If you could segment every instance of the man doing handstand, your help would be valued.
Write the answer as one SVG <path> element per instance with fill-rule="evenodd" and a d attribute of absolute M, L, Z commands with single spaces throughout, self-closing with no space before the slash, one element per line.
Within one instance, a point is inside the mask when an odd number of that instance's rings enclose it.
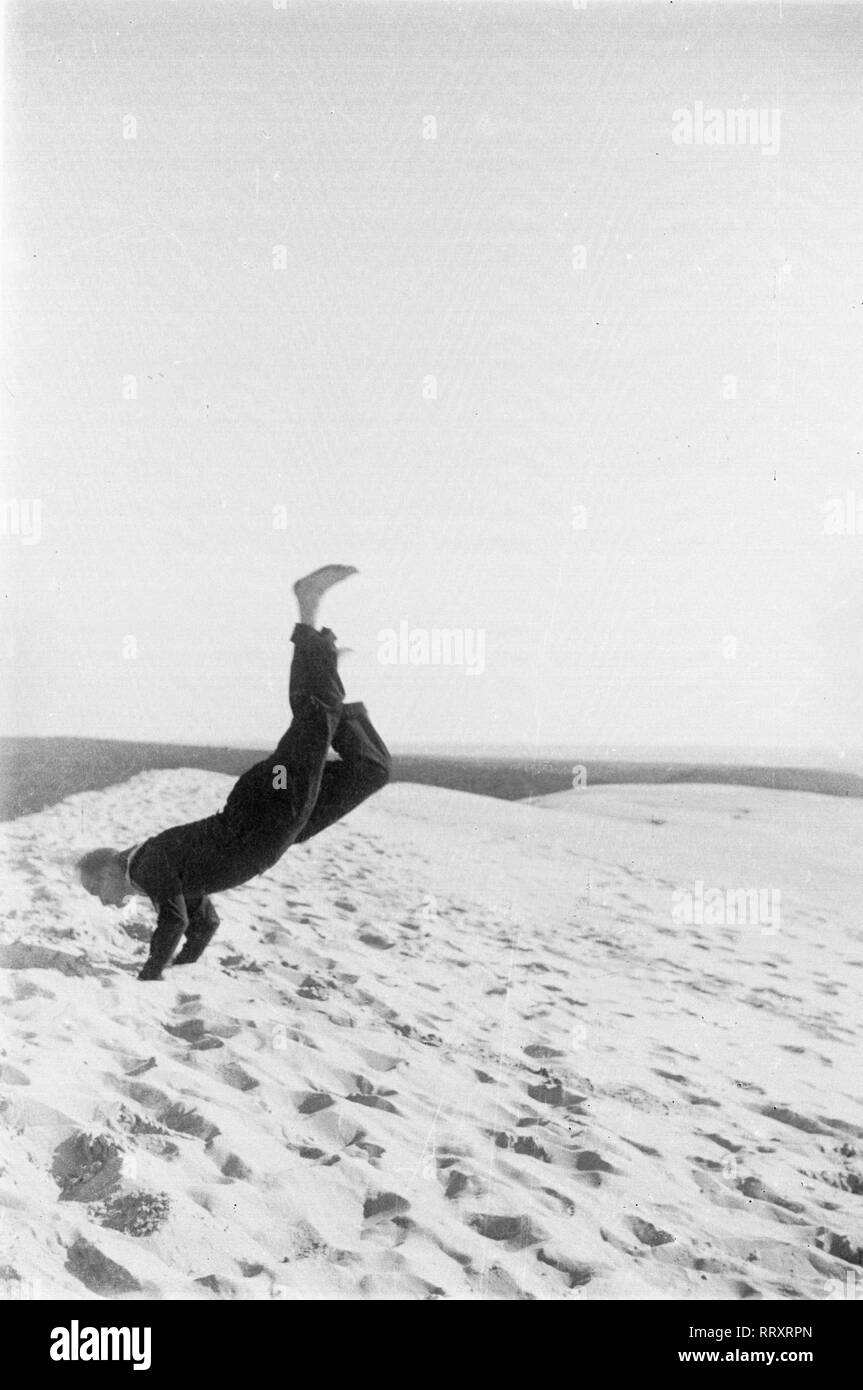
<path fill-rule="evenodd" d="M 99 847 L 82 856 L 77 865 L 83 886 L 106 906 L 120 907 L 130 895 L 149 896 L 159 914 L 148 957 L 138 979 L 159 980 L 166 965 L 197 962 L 220 923 L 209 894 L 235 888 L 272 867 L 292 844 L 301 843 L 337 821 L 388 782 L 391 757 L 361 703 L 344 703 L 344 688 L 338 674 L 336 636 L 327 628 L 316 630 L 317 610 L 322 596 L 330 587 L 357 572 L 350 566 L 328 565 L 299 580 L 294 586 L 300 616 L 293 633 L 294 652 L 290 676 L 292 722 L 272 754 L 245 772 L 234 785 L 222 810 L 206 819 L 170 828 L 125 851 Z M 326 758 L 330 747 L 338 754 L 338 761 Z M 184 935 L 186 939 L 178 955 L 173 955 Z"/>

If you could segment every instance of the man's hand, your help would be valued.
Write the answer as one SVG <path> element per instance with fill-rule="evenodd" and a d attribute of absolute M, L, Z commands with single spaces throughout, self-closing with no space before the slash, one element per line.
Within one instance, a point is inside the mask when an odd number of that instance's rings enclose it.
<path fill-rule="evenodd" d="M 137 976 L 138 980 L 162 980 L 162 975 L 161 969 L 153 961 L 148 959 L 144 966 Z"/>

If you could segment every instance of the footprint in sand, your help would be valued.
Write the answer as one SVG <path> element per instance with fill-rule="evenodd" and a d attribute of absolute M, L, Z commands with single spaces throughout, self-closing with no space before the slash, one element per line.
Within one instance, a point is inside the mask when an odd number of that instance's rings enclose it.
<path fill-rule="evenodd" d="M 218 1136 L 220 1132 L 216 1125 L 208 1121 L 195 1110 L 178 1102 L 171 1102 L 166 1109 L 160 1112 L 158 1117 L 162 1124 L 177 1133 L 190 1137 L 199 1138 L 208 1143 Z"/>
<path fill-rule="evenodd" d="M 757 1301 L 762 1299 L 763 1295 L 749 1283 L 744 1280 L 734 1280 L 731 1286 L 736 1296 L 740 1301 Z M 792 1295 L 793 1298 L 798 1295 Z"/>
<path fill-rule="evenodd" d="M 384 1218 L 389 1219 L 395 1216 L 404 1214 L 411 1208 L 408 1200 L 393 1192 L 387 1191 L 378 1193 L 365 1199 L 363 1210 L 363 1217 L 366 1221 L 377 1218 Z"/>
<path fill-rule="evenodd" d="M 0 947 L 0 968 L 12 970 L 27 970 L 31 969 L 54 970 L 68 976 L 79 978 L 113 974 L 110 970 L 96 966 L 83 956 L 78 956 L 59 950 L 23 942 L 14 942 Z"/>
<path fill-rule="evenodd" d="M 649 1157 L 658 1158 L 662 1156 L 659 1150 L 651 1146 L 626 1138 L 625 1142 L 639 1151 Z"/>
<path fill-rule="evenodd" d="M 299 997 L 319 1001 L 327 1001 L 330 996 L 330 988 L 333 982 L 327 982 L 310 975 L 304 978 L 297 992 Z"/>
<path fill-rule="evenodd" d="M 393 1250 L 404 1243 L 415 1226 L 415 1222 L 409 1214 L 410 1203 L 398 1194 L 391 1191 L 383 1191 L 371 1194 L 365 1199 L 363 1209 L 364 1227 L 360 1237 L 365 1240 L 371 1239 L 376 1243 L 383 1241 Z"/>
<path fill-rule="evenodd" d="M 494 1139 L 496 1147 L 510 1150 L 517 1154 L 523 1155 L 545 1163 L 552 1163 L 551 1154 L 530 1136 L 514 1136 L 502 1131 L 496 1132 L 492 1130 L 491 1135 Z"/>
<path fill-rule="evenodd" d="M 619 1176 L 623 1170 L 615 1167 L 604 1159 L 600 1154 L 592 1150 L 582 1150 L 576 1153 L 574 1160 L 575 1169 L 580 1172 L 589 1173 L 606 1173 Z"/>
<path fill-rule="evenodd" d="M 235 1062 L 230 1062 L 221 1068 L 219 1073 L 223 1081 L 235 1089 L 246 1092 L 256 1089 L 260 1084 L 258 1080 L 253 1077 L 241 1066 Z"/>
<path fill-rule="evenodd" d="M 356 1049 L 358 1056 L 362 1058 L 369 1067 L 376 1071 L 383 1072 L 389 1072 L 395 1070 L 403 1063 L 404 1059 L 400 1056 L 377 1051 L 370 1048 L 360 1047 Z"/>
<path fill-rule="evenodd" d="M 250 1181 L 253 1175 L 251 1168 L 235 1154 L 230 1153 L 222 1164 L 220 1170 L 225 1178 Z"/>
<path fill-rule="evenodd" d="M 180 1014 L 188 1014 L 194 1012 L 196 1004 L 198 1004 L 202 998 L 201 993 L 192 993 L 180 992 L 177 997 L 177 1003 L 173 1012 Z"/>
<path fill-rule="evenodd" d="M 377 1109 L 393 1114 L 398 1115 L 400 1111 L 381 1093 L 364 1094 L 358 1092 L 347 1095 L 346 1100 L 364 1106 Z M 387 1094 L 395 1094 L 391 1092 Z"/>
<path fill-rule="evenodd" d="M 839 1119 L 822 1116 L 819 1116 L 821 1122 L 832 1129 L 856 1139 L 863 1140 L 863 1128 L 852 1123 Z"/>
<path fill-rule="evenodd" d="M 444 1195 L 449 1200 L 453 1200 L 471 1187 L 471 1180 L 469 1176 L 458 1168 L 453 1168 L 445 1174 L 446 1180 Z"/>
<path fill-rule="evenodd" d="M 107 1256 L 87 1240 L 79 1236 L 67 1250 L 64 1265 L 67 1271 L 93 1293 L 108 1297 L 116 1297 L 123 1294 L 142 1291 L 142 1286 L 130 1272 Z"/>
<path fill-rule="evenodd" d="M 571 1108 L 579 1107 L 587 1101 L 588 1097 L 569 1091 L 560 1079 L 547 1074 L 547 1079 L 538 1084 L 527 1086 L 527 1093 L 530 1098 L 548 1106 Z"/>
<path fill-rule="evenodd" d="M 114 1139 L 106 1135 L 77 1132 L 61 1142 L 54 1151 L 51 1172 L 60 1192 L 60 1200 L 88 1203 L 112 1193 L 119 1187 L 122 1176 L 124 1151 Z"/>
<path fill-rule="evenodd" d="M 575 1203 L 569 1197 L 550 1186 L 543 1186 L 539 1190 L 554 1201 L 563 1211 L 569 1217 L 574 1216 L 576 1210 Z"/>
<path fill-rule="evenodd" d="M 465 1159 L 469 1165 L 471 1154 L 463 1150 L 449 1150 L 432 1147 L 430 1151 L 424 1150 L 417 1165 L 412 1171 L 412 1178 L 420 1174 L 426 1180 L 436 1179 L 443 1188 L 445 1197 L 451 1201 L 466 1191 L 478 1196 L 485 1188 L 476 1178 L 456 1166 Z"/>
<path fill-rule="evenodd" d="M 742 1150 L 743 1146 L 726 1139 L 717 1133 L 705 1133 L 704 1137 L 710 1140 L 714 1143 L 732 1154 L 739 1154 Z"/>
<path fill-rule="evenodd" d="M 241 954 L 233 954 L 228 956 L 220 957 L 219 962 L 224 973 L 230 976 L 236 971 L 255 974 L 263 974 L 263 967 L 256 961 L 248 958 Z"/>
<path fill-rule="evenodd" d="M 169 1103 L 169 1098 L 165 1093 L 150 1084 L 136 1080 L 131 1080 L 121 1084 L 119 1088 L 131 1099 L 146 1109 L 154 1110 Z"/>
<path fill-rule="evenodd" d="M 654 1068 L 654 1073 L 659 1076 L 669 1081 L 679 1084 L 689 1084 L 688 1079 L 685 1075 Z"/>
<path fill-rule="evenodd" d="M 42 988 L 33 981 L 17 976 L 12 976 L 12 986 L 16 1002 L 39 998 L 52 1000 L 57 997 L 52 991 Z"/>
<path fill-rule="evenodd" d="M 31 1084 L 28 1076 L 13 1066 L 4 1063 L 0 1063 L 0 1083 L 8 1085 L 13 1085 L 26 1086 Z"/>
<path fill-rule="evenodd" d="M 290 1144 L 286 1146 L 290 1151 L 295 1152 L 306 1161 L 315 1162 L 320 1166 L 332 1166 L 340 1162 L 340 1155 L 334 1154 L 327 1154 L 326 1151 L 315 1146 L 302 1144 L 298 1145 Z"/>
<path fill-rule="evenodd" d="M 168 1137 L 169 1131 L 157 1122 L 139 1114 L 122 1105 L 119 1109 L 116 1119 L 117 1125 L 134 1140 L 137 1146 L 166 1159 L 176 1158 L 179 1154 L 179 1149 Z"/>
<path fill-rule="evenodd" d="M 155 1055 L 145 1059 L 133 1060 L 127 1068 L 125 1074 L 134 1077 L 145 1073 L 158 1065 Z"/>
<path fill-rule="evenodd" d="M 241 1025 L 235 1021 L 212 1016 L 186 1018 L 181 1024 L 165 1024 L 166 1030 L 173 1035 L 187 1041 L 192 1042 L 204 1035 L 210 1035 L 224 1039 L 236 1036 L 241 1030 Z"/>
<path fill-rule="evenodd" d="M 372 1167 L 379 1167 L 379 1160 L 385 1156 L 386 1151 L 384 1147 L 363 1138 L 354 1141 L 353 1145 L 348 1147 L 355 1147 L 361 1150 L 366 1156 Z"/>
<path fill-rule="evenodd" d="M 155 1112 L 157 1121 L 163 1126 L 177 1133 L 190 1137 L 202 1139 L 208 1144 L 221 1133 L 216 1125 L 208 1121 L 195 1110 L 169 1098 L 164 1092 L 143 1082 L 131 1081 L 124 1084 L 121 1088 L 133 1101 L 147 1109 Z"/>
<path fill-rule="evenodd" d="M 216 1274 L 209 1274 L 204 1276 L 196 1277 L 193 1282 L 196 1287 L 206 1290 L 219 1299 L 229 1299 L 236 1298 L 239 1292 L 236 1283 L 232 1280 L 224 1278 Z"/>
<path fill-rule="evenodd" d="M 825 1227 L 820 1227 L 815 1234 L 815 1245 L 829 1254 L 848 1263 L 863 1269 L 863 1244 L 852 1242 L 847 1236 L 832 1231 Z"/>
<path fill-rule="evenodd" d="M 357 1076 L 356 1081 L 356 1090 L 346 1096 L 346 1101 L 398 1115 L 399 1113 L 394 1104 L 387 1098 L 397 1094 L 393 1089 L 375 1088 L 372 1083 L 362 1076 Z"/>
<path fill-rule="evenodd" d="M 478 1213 L 468 1217 L 467 1224 L 479 1234 L 487 1239 L 505 1244 L 508 1248 L 515 1251 L 522 1250 L 546 1240 L 548 1236 L 526 1215 L 506 1215 L 483 1213 Z"/>
<path fill-rule="evenodd" d="M 379 931 L 368 929 L 359 933 L 357 939 L 365 945 L 371 948 L 379 950 L 387 950 L 391 949 L 395 946 L 395 942 L 384 934 Z"/>
<path fill-rule="evenodd" d="M 832 1131 L 815 1120 L 801 1115 L 787 1107 L 770 1104 L 766 1104 L 758 1108 L 757 1112 L 778 1122 L 810 1134 L 827 1135 Z"/>
<path fill-rule="evenodd" d="M 139 1190 L 116 1196 L 90 1206 L 89 1215 L 101 1226 L 137 1238 L 147 1237 L 156 1233 L 167 1221 L 170 1210 L 170 1200 L 166 1192 L 155 1193 Z"/>
<path fill-rule="evenodd" d="M 495 1298 L 508 1301 L 534 1301 L 536 1296 L 524 1290 L 507 1270 L 498 1265 L 493 1265 L 481 1273 L 468 1269 L 466 1273 L 477 1276 L 471 1281 L 476 1283 L 478 1292 L 481 1298 Z"/>
<path fill-rule="evenodd" d="M 537 1253 L 538 1262 L 551 1267 L 562 1275 L 569 1288 L 575 1288 L 587 1284 L 594 1277 L 596 1272 L 592 1267 L 555 1252 L 549 1248 L 543 1247 Z"/>
<path fill-rule="evenodd" d="M 307 1092 L 302 1095 L 296 1106 L 299 1113 L 305 1115 L 311 1115 L 331 1106 L 335 1103 L 333 1097 L 325 1092 Z"/>
<path fill-rule="evenodd" d="M 811 1169 L 806 1175 L 840 1191 L 844 1191 L 856 1196 L 863 1196 L 863 1169 L 841 1161 L 857 1157 L 857 1150 L 852 1145 L 841 1145 L 838 1151 L 839 1159 L 838 1169 L 816 1171 Z"/>
<path fill-rule="evenodd" d="M 655 1247 L 674 1242 L 675 1236 L 655 1226 L 648 1221 L 639 1217 L 632 1217 L 628 1223 L 630 1228 L 641 1243 L 650 1247 Z"/>
<path fill-rule="evenodd" d="M 736 1180 L 735 1186 L 740 1193 L 751 1201 L 759 1201 L 792 1213 L 797 1214 L 804 1212 L 804 1205 L 780 1196 L 767 1187 L 760 1179 L 754 1176 L 750 1176 Z"/>
<path fill-rule="evenodd" d="M 401 1036 L 417 1041 L 425 1046 L 438 1047 L 443 1045 L 443 1039 L 436 1032 L 421 1032 L 412 1025 L 405 1023 L 390 1022 L 390 1027 Z"/>
<path fill-rule="evenodd" d="M 208 1033 L 202 1019 L 191 1019 L 181 1025 L 163 1025 L 170 1034 L 187 1042 L 193 1050 L 207 1050 L 223 1048 L 224 1043 L 221 1039 Z"/>
<path fill-rule="evenodd" d="M 524 1050 L 525 1055 L 536 1060 L 549 1060 L 558 1059 L 565 1055 L 558 1049 L 542 1044 L 533 1044 L 525 1047 Z"/>
<path fill-rule="evenodd" d="M 180 1015 L 181 1021 L 162 1025 L 169 1034 L 188 1044 L 192 1051 L 218 1050 L 224 1046 L 224 1040 L 236 1036 L 241 1030 L 241 1024 L 234 1020 L 200 1010 L 200 995 L 183 995 L 174 1015 Z"/>

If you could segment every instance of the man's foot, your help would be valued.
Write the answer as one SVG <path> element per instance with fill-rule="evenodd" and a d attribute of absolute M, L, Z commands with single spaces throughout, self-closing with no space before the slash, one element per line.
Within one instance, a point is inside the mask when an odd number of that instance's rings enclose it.
<path fill-rule="evenodd" d="M 299 579 L 293 586 L 300 610 L 300 622 L 312 627 L 316 626 L 318 607 L 323 596 L 331 587 L 359 572 L 352 566 L 331 564 L 322 567 Z"/>

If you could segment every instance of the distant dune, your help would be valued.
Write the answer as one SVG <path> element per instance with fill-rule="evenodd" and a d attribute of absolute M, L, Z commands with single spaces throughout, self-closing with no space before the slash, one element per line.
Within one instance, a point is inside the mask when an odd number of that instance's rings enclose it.
<path fill-rule="evenodd" d="M 572 789 L 575 769 L 583 769 L 584 782 L 589 788 L 610 785 L 691 783 L 749 786 L 781 791 L 802 791 L 848 797 L 863 797 L 863 775 L 817 768 L 660 761 L 639 761 L 581 758 L 535 760 L 531 759 L 416 756 L 397 757 L 395 780 L 445 787 L 510 800 L 526 799 Z"/>
<path fill-rule="evenodd" d="M 863 1124 L 859 1100 L 863 964 L 858 874 L 863 805 L 851 800 L 727 786 L 589 787 L 528 804 L 410 785 L 389 786 L 353 814 L 239 890 L 218 895 L 223 926 L 203 960 L 147 985 L 136 980 L 154 921 L 147 903 L 107 912 L 71 879 L 69 857 L 89 843 L 132 843 L 171 822 L 208 814 L 222 804 L 231 780 L 212 771 L 153 770 L 12 821 L 0 833 L 0 1005 L 4 1019 L 0 1082 L 0 1264 L 6 1297 L 145 1299 L 843 1299 L 860 1276 Z M 700 885 L 781 895 L 781 910 L 759 920 L 683 920 L 674 902 Z"/>
<path fill-rule="evenodd" d="M 664 760 L 603 759 L 573 756 L 552 758 L 417 753 L 395 755 L 393 780 L 435 786 L 509 800 L 521 800 L 571 789 L 575 766 L 584 767 L 587 786 L 640 783 L 720 783 L 852 797 L 863 797 L 863 775 L 820 768 Z M 148 770 L 190 767 L 237 777 L 269 750 L 76 738 L 28 738 L 0 738 L 0 818 L 6 819 L 43 808 L 78 792 L 106 787 Z"/>

